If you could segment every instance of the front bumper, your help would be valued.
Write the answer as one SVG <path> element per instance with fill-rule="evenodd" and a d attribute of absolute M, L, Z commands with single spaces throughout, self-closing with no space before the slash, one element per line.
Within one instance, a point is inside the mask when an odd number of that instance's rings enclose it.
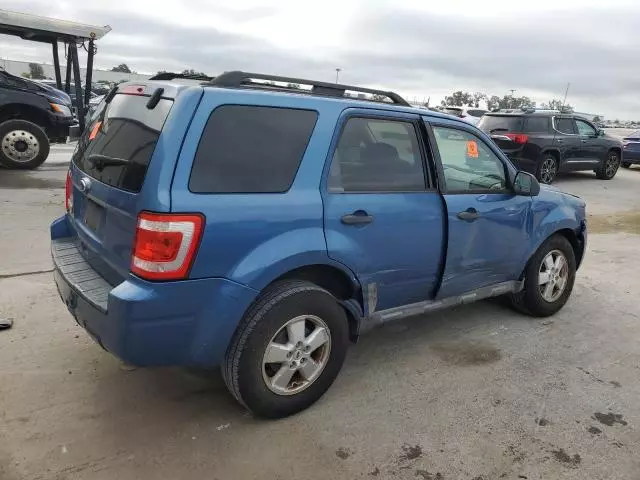
<path fill-rule="evenodd" d="M 76 122 L 72 115 L 68 117 L 50 113 L 49 116 L 49 126 L 47 129 L 47 134 L 49 138 L 56 142 L 64 143 L 69 135 L 71 127 Z"/>
<path fill-rule="evenodd" d="M 128 363 L 141 366 L 171 365 L 212 367 L 220 364 L 233 334 L 244 313 L 256 296 L 256 291 L 226 279 L 216 278 L 167 282 L 148 282 L 131 275 L 118 285 L 110 285 L 84 260 L 70 229 L 65 216 L 54 222 L 51 227 L 54 278 L 61 298 L 76 321 L 106 350 Z"/>

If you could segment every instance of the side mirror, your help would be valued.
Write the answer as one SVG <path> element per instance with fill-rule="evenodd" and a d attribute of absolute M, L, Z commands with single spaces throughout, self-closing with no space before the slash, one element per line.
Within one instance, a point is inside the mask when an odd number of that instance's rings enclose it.
<path fill-rule="evenodd" d="M 597 133 L 597 136 L 603 136 L 605 135 L 605 131 L 603 129 L 599 129 Z"/>
<path fill-rule="evenodd" d="M 528 196 L 537 196 L 540 191 L 540 185 L 538 181 L 535 176 L 529 173 L 523 171 L 519 171 L 516 175 L 514 182 L 513 188 L 515 195 Z"/>

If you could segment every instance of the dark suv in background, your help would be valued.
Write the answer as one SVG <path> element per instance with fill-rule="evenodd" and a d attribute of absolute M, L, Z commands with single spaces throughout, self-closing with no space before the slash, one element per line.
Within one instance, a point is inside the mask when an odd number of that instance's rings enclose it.
<path fill-rule="evenodd" d="M 609 180 L 614 177 L 620 165 L 622 142 L 614 137 L 607 135 L 587 120 L 570 114 L 563 114 L 557 111 L 546 111 L 527 110 L 519 112 L 494 112 L 486 114 L 479 122 L 478 127 L 490 135 L 494 141 L 508 156 L 517 167 L 534 174 L 541 183 L 551 184 L 560 172 L 587 170 L 593 170 L 599 179 Z"/>

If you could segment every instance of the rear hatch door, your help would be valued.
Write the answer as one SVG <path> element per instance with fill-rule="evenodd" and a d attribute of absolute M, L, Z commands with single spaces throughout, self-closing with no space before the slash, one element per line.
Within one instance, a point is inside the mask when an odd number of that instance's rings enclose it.
<path fill-rule="evenodd" d="M 175 154 L 167 155 L 169 149 L 157 147 L 163 127 L 174 105 L 171 89 L 151 84 L 120 86 L 117 93 L 101 104 L 90 120 L 73 155 L 70 173 L 72 180 L 72 209 L 70 215 L 77 234 L 81 252 L 88 262 L 113 286 L 119 283 L 129 274 L 132 248 L 135 235 L 138 213 L 143 208 L 159 211 L 168 210 L 167 205 L 151 202 L 147 199 L 158 198 L 158 190 L 170 187 L 170 176 L 165 185 L 158 185 L 158 175 L 149 173 L 152 161 L 159 163 L 175 161 L 178 146 L 171 146 L 176 149 Z M 147 188 L 143 189 L 146 177 L 150 177 Z M 159 96 L 153 102 L 153 106 L 149 103 L 153 95 Z"/>
<path fill-rule="evenodd" d="M 516 142 L 519 138 L 515 135 L 523 133 L 523 117 L 515 115 L 502 115 L 488 114 L 483 116 L 477 126 L 491 137 L 501 150 L 509 156 L 516 156 L 523 149 L 523 143 Z"/>

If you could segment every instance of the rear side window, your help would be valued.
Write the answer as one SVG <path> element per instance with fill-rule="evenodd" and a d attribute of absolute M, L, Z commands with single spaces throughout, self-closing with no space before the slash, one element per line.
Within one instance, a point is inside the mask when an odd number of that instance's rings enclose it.
<path fill-rule="evenodd" d="M 114 97 L 110 103 L 102 106 L 99 112 L 94 115 L 79 142 L 72 160 L 80 170 L 102 182 L 113 187 L 137 193 L 141 189 L 149 163 L 164 123 L 173 104 L 173 100 L 163 99 L 152 109 L 145 107 L 150 97 L 119 94 Z"/>
<path fill-rule="evenodd" d="M 204 129 L 194 160 L 189 182 L 189 190 L 195 193 L 275 193 L 287 191 L 292 184 L 317 120 L 316 111 L 257 106 L 223 105 L 213 111 Z"/>
<path fill-rule="evenodd" d="M 549 130 L 549 117 L 530 117 L 526 119 L 524 132 L 529 133 L 547 133 Z"/>
<path fill-rule="evenodd" d="M 569 134 L 575 134 L 574 125 L 574 120 L 570 118 L 555 118 L 555 126 L 556 130 L 562 133 Z"/>
<path fill-rule="evenodd" d="M 484 131 L 489 133 L 500 132 L 522 132 L 523 123 L 523 119 L 521 116 L 517 116 L 509 115 L 511 116 L 488 115 L 484 115 L 478 124 L 478 127 Z"/>

